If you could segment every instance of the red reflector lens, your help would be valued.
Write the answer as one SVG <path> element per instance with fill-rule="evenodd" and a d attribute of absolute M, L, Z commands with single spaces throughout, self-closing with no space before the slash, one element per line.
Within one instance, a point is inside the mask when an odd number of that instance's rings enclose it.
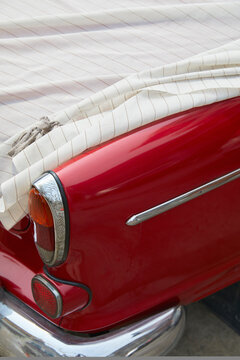
<path fill-rule="evenodd" d="M 52 227 L 53 225 L 53 219 L 51 211 L 46 201 L 42 195 L 41 195 L 37 189 L 33 188 L 32 188 L 29 194 L 29 204 L 28 202 L 29 208 L 29 213 L 32 219 L 37 223 L 43 226 L 48 227 Z"/>
<path fill-rule="evenodd" d="M 62 300 L 61 296 L 58 291 L 48 280 L 43 277 L 39 275 L 36 275 L 32 280 L 32 291 L 34 299 L 36 303 L 42 311 L 52 318 L 57 318 L 61 316 L 62 310 Z"/>
<path fill-rule="evenodd" d="M 35 232 L 36 230 L 36 235 L 35 242 L 37 246 L 44 250 L 54 252 L 55 248 L 55 242 L 54 231 L 54 227 L 51 227 L 47 228 L 37 223 L 36 222 L 36 227 Z"/>

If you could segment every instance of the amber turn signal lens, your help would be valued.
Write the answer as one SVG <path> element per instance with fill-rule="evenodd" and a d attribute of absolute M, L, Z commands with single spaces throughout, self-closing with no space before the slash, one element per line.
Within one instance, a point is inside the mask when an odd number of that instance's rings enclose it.
<path fill-rule="evenodd" d="M 34 240 L 39 254 L 44 263 L 49 266 L 55 266 L 64 262 L 66 258 L 68 249 L 68 209 L 64 191 L 60 182 L 55 174 L 48 172 L 39 177 L 33 184 L 33 187 L 29 194 L 29 212 L 34 224 Z"/>
<path fill-rule="evenodd" d="M 43 226 L 48 227 L 52 227 L 53 225 L 53 219 L 51 211 L 46 201 L 42 195 L 41 195 L 37 189 L 33 188 L 32 188 L 29 194 L 29 204 L 28 202 L 29 208 L 29 212 L 30 216 L 34 222 Z"/>

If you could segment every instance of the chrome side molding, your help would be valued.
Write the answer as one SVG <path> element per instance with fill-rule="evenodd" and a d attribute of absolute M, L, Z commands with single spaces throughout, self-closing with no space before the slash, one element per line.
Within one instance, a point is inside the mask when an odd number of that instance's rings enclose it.
<path fill-rule="evenodd" d="M 135 215 L 128 219 L 126 223 L 127 225 L 132 226 L 136 225 L 156 216 L 161 214 L 169 210 L 187 202 L 215 189 L 228 183 L 240 177 L 240 169 L 238 169 L 214 180 L 192 190 L 158 205 Z"/>

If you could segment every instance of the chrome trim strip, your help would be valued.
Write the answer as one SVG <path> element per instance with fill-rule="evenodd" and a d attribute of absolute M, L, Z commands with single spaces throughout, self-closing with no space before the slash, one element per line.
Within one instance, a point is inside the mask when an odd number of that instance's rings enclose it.
<path fill-rule="evenodd" d="M 55 241 L 55 250 L 51 259 L 47 260 L 44 256 L 44 251 L 41 257 L 41 250 L 39 246 L 37 247 L 39 254 L 46 265 L 51 266 L 55 266 L 60 264 L 64 261 L 66 245 L 66 227 L 64 210 L 64 206 L 61 194 L 55 179 L 51 173 L 45 173 L 32 184 L 40 193 L 44 197 L 48 204 L 51 210 L 53 218 L 54 225 Z"/>
<path fill-rule="evenodd" d="M 80 357 L 85 356 L 89 357 L 124 356 L 139 355 L 137 356 L 150 355 L 163 355 L 170 351 L 176 344 L 182 335 L 185 325 L 185 310 L 181 307 L 174 307 L 165 311 L 116 329 L 106 332 L 102 335 L 92 336 L 90 337 L 86 334 L 74 334 L 63 330 L 54 325 L 7 292 L 0 289 L 0 350 L 2 356 L 53 356 Z"/>
<path fill-rule="evenodd" d="M 126 223 L 127 225 L 132 226 L 136 225 L 156 216 L 161 214 L 169 210 L 185 203 L 202 195 L 234 180 L 240 177 L 240 169 L 238 169 L 214 180 L 192 190 L 158 205 L 135 215 L 128 219 Z"/>

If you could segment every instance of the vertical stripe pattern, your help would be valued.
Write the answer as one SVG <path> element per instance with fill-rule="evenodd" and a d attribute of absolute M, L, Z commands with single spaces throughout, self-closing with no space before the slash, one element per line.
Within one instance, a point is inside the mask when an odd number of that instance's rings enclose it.
<path fill-rule="evenodd" d="M 178 112 L 234 97 L 240 96 L 240 1 L 222 1 L 156 0 L 129 0 L 105 2 L 101 0 L 72 0 L 60 2 L 56 0 L 43 0 L 39 3 L 32 0 L 10 1 L 2 0 L 0 19 L 0 220 L 8 230 L 26 214 L 28 193 L 33 181 L 43 172 L 54 168 L 89 148 L 144 125 Z M 14 143 L 26 130 L 30 134 L 42 124 L 38 119 L 47 115 L 50 121 L 59 125 L 43 136 L 39 135 L 32 144 L 24 143 L 22 150 L 13 156 L 9 156 Z"/>

